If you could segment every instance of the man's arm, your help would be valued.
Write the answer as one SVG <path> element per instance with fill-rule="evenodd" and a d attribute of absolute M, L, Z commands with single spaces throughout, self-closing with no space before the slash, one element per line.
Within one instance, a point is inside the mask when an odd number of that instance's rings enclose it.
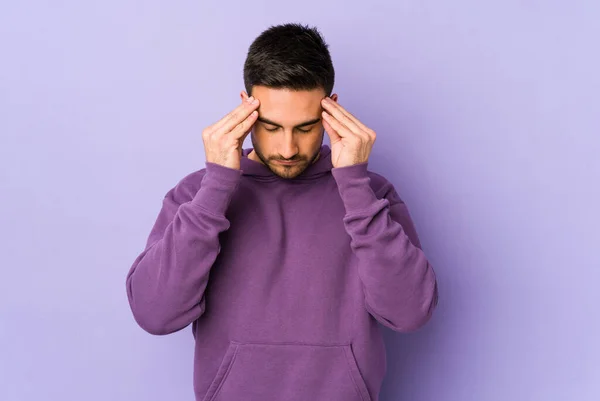
<path fill-rule="evenodd" d="M 216 164 L 208 163 L 199 190 L 194 194 L 185 179 L 165 196 L 161 210 L 149 236 L 145 250 L 137 257 L 127 276 L 126 283 L 128 299 L 135 319 L 142 328 L 150 333 L 160 335 L 168 334 L 182 329 L 200 317 L 204 311 L 204 292 L 208 283 L 209 273 L 220 251 L 219 234 L 229 228 L 229 222 L 224 215 L 241 177 L 241 171 L 224 167 Z"/>
<path fill-rule="evenodd" d="M 245 99 L 239 106 L 215 123 L 204 129 L 202 134 L 206 157 L 206 167 L 199 190 L 195 190 L 199 185 L 190 185 L 192 176 L 185 179 L 165 196 L 162 209 L 151 232 L 145 249 L 136 259 L 127 276 L 126 284 L 129 302 L 135 318 L 139 325 L 152 334 L 168 334 L 182 329 L 200 317 L 205 312 L 204 292 L 208 283 L 209 272 L 220 251 L 219 234 L 230 228 L 225 213 L 241 178 L 240 162 L 244 138 L 249 134 L 258 114 L 259 101 L 251 97 Z"/>
<path fill-rule="evenodd" d="M 351 238 L 351 247 L 359 261 L 358 272 L 364 287 L 366 309 L 381 323 L 395 331 L 404 332 L 416 330 L 428 321 L 437 303 L 438 295 L 436 278 L 432 267 L 420 247 L 420 242 L 406 206 L 400 199 L 391 184 L 386 182 L 385 186 L 377 192 L 383 194 L 381 198 L 377 197 L 371 187 L 366 162 L 348 167 L 338 168 L 331 170 L 335 179 L 346 210 L 344 222 L 347 231 Z"/>
<path fill-rule="evenodd" d="M 412 331 L 423 325 L 430 317 L 437 303 L 438 293 L 434 271 L 420 248 L 416 232 L 405 205 L 398 197 L 393 187 L 386 181 L 380 192 L 384 194 L 380 199 L 371 188 L 367 166 L 372 147 L 376 139 L 376 133 L 361 122 L 337 103 L 337 96 L 322 98 L 323 124 L 331 140 L 333 173 L 346 211 L 344 222 L 347 231 L 351 238 L 351 246 L 359 261 L 359 276 L 363 283 L 367 310 L 381 323 L 397 331 Z"/>

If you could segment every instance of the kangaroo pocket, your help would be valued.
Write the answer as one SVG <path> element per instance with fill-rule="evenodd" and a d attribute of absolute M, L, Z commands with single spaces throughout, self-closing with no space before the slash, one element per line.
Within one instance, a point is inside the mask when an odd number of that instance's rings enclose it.
<path fill-rule="evenodd" d="M 370 401 L 368 390 L 360 373 L 350 345 L 259 344 L 231 342 L 216 375 L 203 401 Z"/>

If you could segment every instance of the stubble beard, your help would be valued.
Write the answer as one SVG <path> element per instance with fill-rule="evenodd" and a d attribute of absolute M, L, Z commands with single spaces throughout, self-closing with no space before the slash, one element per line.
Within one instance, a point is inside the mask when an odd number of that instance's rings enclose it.
<path fill-rule="evenodd" d="M 254 137 L 253 132 L 251 135 L 251 141 L 253 146 L 254 152 L 264 165 L 268 167 L 271 172 L 280 177 L 286 179 L 292 179 L 303 173 L 309 166 L 313 164 L 320 155 L 320 151 L 324 140 L 324 133 L 322 133 L 320 144 L 315 153 L 308 161 L 304 157 L 299 164 L 291 166 L 286 166 L 280 165 L 275 168 L 272 165 L 274 158 L 270 159 L 266 157 L 257 144 Z M 292 160 L 297 160 L 294 157 Z"/>

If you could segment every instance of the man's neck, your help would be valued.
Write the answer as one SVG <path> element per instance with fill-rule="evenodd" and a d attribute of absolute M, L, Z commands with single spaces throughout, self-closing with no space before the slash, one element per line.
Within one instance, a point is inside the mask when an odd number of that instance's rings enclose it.
<path fill-rule="evenodd" d="M 258 162 L 264 165 L 263 161 L 258 157 L 253 149 L 248 155 L 247 157 L 251 160 Z"/>

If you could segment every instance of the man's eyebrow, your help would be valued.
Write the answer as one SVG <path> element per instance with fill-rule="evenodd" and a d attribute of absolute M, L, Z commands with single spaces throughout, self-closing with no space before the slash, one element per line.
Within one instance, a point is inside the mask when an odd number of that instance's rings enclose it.
<path fill-rule="evenodd" d="M 263 117 L 258 117 L 257 120 L 263 123 L 271 125 L 278 127 L 283 127 L 282 125 Z M 317 119 L 310 120 L 299 124 L 294 127 L 294 128 L 298 128 L 303 127 L 314 124 L 322 120 L 320 119 L 322 118 L 315 118 Z"/>

